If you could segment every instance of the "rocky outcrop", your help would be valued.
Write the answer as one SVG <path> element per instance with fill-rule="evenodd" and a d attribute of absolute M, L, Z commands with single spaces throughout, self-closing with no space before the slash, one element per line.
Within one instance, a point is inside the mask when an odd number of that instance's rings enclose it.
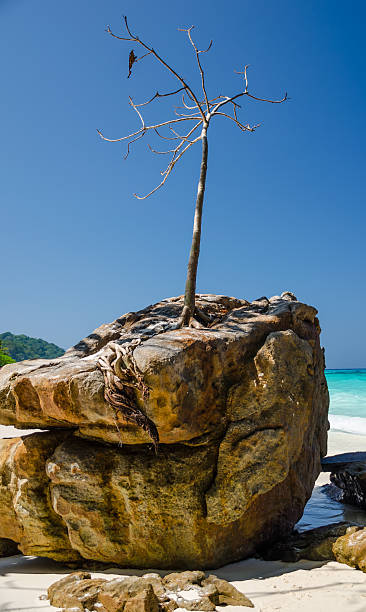
<path fill-rule="evenodd" d="M 348 532 L 349 528 L 354 526 L 347 522 L 340 522 L 311 529 L 300 533 L 294 532 L 287 537 L 265 548 L 260 554 L 263 559 L 271 561 L 274 560 L 280 560 L 286 562 L 296 562 L 302 559 L 317 561 L 326 561 L 337 560 L 333 551 L 333 546 L 337 541 Z M 358 530 L 361 527 L 357 526 Z"/>
<path fill-rule="evenodd" d="M 266 560 L 281 560 L 285 562 L 296 562 L 302 559 L 317 561 L 337 561 L 366 572 L 366 527 L 345 522 L 341 522 L 320 527 L 306 531 L 300 534 L 295 532 L 260 551 L 260 556 Z"/>
<path fill-rule="evenodd" d="M 320 460 L 326 451 L 328 397 L 316 310 L 297 301 L 291 293 L 249 302 L 221 296 L 199 296 L 196 328 L 176 328 L 183 304 L 180 298 L 166 300 L 137 313 L 130 313 L 100 328 L 56 360 L 27 362 L 6 366 L 0 371 L 0 422 L 23 428 L 40 427 L 50 431 L 0 442 L 0 508 L 3 517 L 0 536 L 15 540 L 25 554 L 37 554 L 70 561 L 82 558 L 125 566 L 175 568 L 213 567 L 251 555 L 260 545 L 288 532 L 299 519 L 320 470 Z M 113 391 L 121 386 L 119 411 L 103 399 L 108 383 Z M 160 445 L 156 454 L 151 437 L 146 421 L 155 426 Z M 139 417 L 131 419 L 130 409 Z"/>
<path fill-rule="evenodd" d="M 358 506 L 366 510 L 366 464 L 365 460 L 360 462 L 352 462 L 341 467 L 336 471 L 331 473 L 330 479 L 333 484 L 340 489 L 340 495 L 337 497 L 338 501 Z"/>
<path fill-rule="evenodd" d="M 340 522 L 306 531 L 300 534 L 294 533 L 268 547 L 259 554 L 266 560 L 281 560 L 285 562 L 296 562 L 302 559 L 317 561 L 337 561 L 366 572 L 366 528 L 359 525 L 352 525 L 346 522 Z"/>
<path fill-rule="evenodd" d="M 48 460 L 65 437 L 65 433 L 51 432 L 42 434 L 32 434 L 22 438 L 0 439 L 0 536 L 18 542 L 20 551 L 26 554 L 45 556 L 61 561 L 75 561 L 81 558 L 78 552 L 71 547 L 65 524 L 59 515 L 53 510 L 50 487 L 50 480 L 46 471 L 46 465 Z"/>
<path fill-rule="evenodd" d="M 89 573 L 79 571 L 71 574 L 50 586 L 47 593 L 47 597 L 53 606 L 66 610 L 96 612 L 172 612 L 176 609 L 184 609 L 192 611 L 215 611 L 217 605 L 226 605 L 241 606 L 253 608 L 252 602 L 242 593 L 229 583 L 213 575 L 206 577 L 203 571 L 190 571 L 179 573 L 171 573 L 162 578 L 156 573 L 145 574 L 141 577 L 133 576 L 119 577 L 108 581 L 104 579 L 93 579 Z"/>
<path fill-rule="evenodd" d="M 333 550 L 334 556 L 337 561 L 359 569 L 366 573 L 366 529 L 359 526 L 353 526 L 348 528 L 346 533 L 341 537 L 339 537 L 333 545 Z"/>
<path fill-rule="evenodd" d="M 0 558 L 3 557 L 7 557 L 19 554 L 19 550 L 17 545 L 14 541 L 4 538 L 0 538 Z"/>
<path fill-rule="evenodd" d="M 335 473 L 344 470 L 344 468 L 352 464 L 363 462 L 366 462 L 366 452 L 362 451 L 354 451 L 333 455 L 329 455 L 321 459 L 322 471 L 327 472 Z"/>

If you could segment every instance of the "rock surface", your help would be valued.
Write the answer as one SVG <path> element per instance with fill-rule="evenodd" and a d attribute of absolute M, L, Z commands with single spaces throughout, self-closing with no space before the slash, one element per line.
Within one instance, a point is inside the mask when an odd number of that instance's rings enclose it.
<path fill-rule="evenodd" d="M 323 472 L 331 472 L 335 473 L 343 470 L 347 465 L 362 462 L 366 462 L 366 451 L 355 451 L 353 452 L 348 452 L 330 456 L 324 457 L 321 462 Z"/>
<path fill-rule="evenodd" d="M 358 506 L 366 510 L 366 461 L 359 461 L 340 466 L 338 470 L 331 473 L 330 479 L 333 484 L 341 490 L 341 494 L 337 499 L 342 502 Z"/>
<path fill-rule="evenodd" d="M 91 612 L 172 612 L 177 608 L 195 611 L 216 611 L 216 605 L 226 605 L 254 607 L 251 601 L 231 584 L 213 575 L 206 577 L 203 571 L 187 571 L 187 572 L 167 574 L 163 579 L 158 574 L 152 573 L 146 574 L 141 577 L 131 576 L 116 578 L 108 581 L 104 579 L 92 579 L 90 574 L 86 572 L 75 572 L 51 585 L 48 590 L 47 596 L 53 606 L 63 608 L 63 612 L 73 609 L 73 612 L 87 610 Z"/>
<path fill-rule="evenodd" d="M 46 427 L 49 431 L 0 442 L 0 508 L 2 515 L 0 536 L 18 541 L 22 552 L 71 561 L 82 558 L 125 566 L 173 568 L 215 567 L 250 555 L 264 543 L 289 532 L 301 515 L 320 470 L 320 460 L 326 453 L 328 397 L 316 310 L 297 301 L 290 292 L 270 299 L 262 298 L 251 303 L 221 296 L 200 296 L 198 317 L 206 327 L 176 329 L 183 301 L 175 297 L 135 313 L 128 313 L 110 325 L 104 325 L 56 360 L 17 363 L 0 369 L 0 422 L 23 428 Z M 155 424 L 161 442 L 156 455 L 147 431 L 115 412 L 104 398 L 104 377 L 97 364 L 104 358 L 129 383 L 122 357 L 113 359 L 129 346 L 128 359 L 149 392 L 145 398 L 136 387 L 133 391 L 136 408 Z"/>
<path fill-rule="evenodd" d="M 0 558 L 3 557 L 7 557 L 19 554 L 19 550 L 17 545 L 14 541 L 4 538 L 0 538 Z"/>
<path fill-rule="evenodd" d="M 302 559 L 317 561 L 330 561 L 336 559 L 333 550 L 333 545 L 340 537 L 345 535 L 348 529 L 353 526 L 347 522 L 340 522 L 308 530 L 302 533 L 294 532 L 287 537 L 265 548 L 260 554 L 263 559 L 271 561 L 276 560 L 280 560 L 286 562 L 296 562 Z"/>
<path fill-rule="evenodd" d="M 333 545 L 333 550 L 334 556 L 337 561 L 359 569 L 366 573 L 366 528 L 362 528 L 358 526 L 353 526 L 348 528 L 347 532 L 341 537 L 339 537 Z"/>
<path fill-rule="evenodd" d="M 337 561 L 366 572 L 366 527 L 345 522 L 340 522 L 320 527 L 306 531 L 300 534 L 295 532 L 289 536 L 271 545 L 261 552 L 260 556 L 267 561 L 280 560 L 286 562 L 297 562 L 302 559 L 317 561 Z"/>

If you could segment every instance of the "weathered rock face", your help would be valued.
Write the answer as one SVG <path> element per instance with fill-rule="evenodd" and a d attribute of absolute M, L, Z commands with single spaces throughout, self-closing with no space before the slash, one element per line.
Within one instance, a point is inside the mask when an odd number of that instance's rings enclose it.
<path fill-rule="evenodd" d="M 331 482 L 341 490 L 341 494 L 338 499 L 340 501 L 366 509 L 366 462 L 363 461 L 346 464 L 343 468 L 331 473 L 330 478 Z"/>
<path fill-rule="evenodd" d="M 296 562 L 302 559 L 317 561 L 337 561 L 366 572 L 366 528 L 359 525 L 344 522 L 340 522 L 305 531 L 301 534 L 294 532 L 287 537 L 275 543 L 263 550 L 260 554 L 265 560 L 281 560 L 285 562 Z"/>
<path fill-rule="evenodd" d="M 19 550 L 17 545 L 14 541 L 4 538 L 0 538 L 0 558 L 3 557 L 7 557 L 19 554 Z"/>
<path fill-rule="evenodd" d="M 333 550 L 334 556 L 337 561 L 359 569 L 366 573 L 366 528 L 362 528 L 358 526 L 353 526 L 348 528 L 347 532 L 341 537 L 339 537 L 333 545 Z"/>
<path fill-rule="evenodd" d="M 333 550 L 335 543 L 351 529 L 351 532 L 355 527 L 360 530 L 360 526 L 352 525 L 346 521 L 332 524 L 311 529 L 299 534 L 295 532 L 275 543 L 265 548 L 260 554 L 263 559 L 271 561 L 274 560 L 281 560 L 285 562 L 296 562 L 302 559 L 317 561 L 327 561 L 336 560 Z"/>
<path fill-rule="evenodd" d="M 65 524 L 59 516 L 53 511 L 50 493 L 50 481 L 45 469 L 47 460 L 53 453 L 66 435 L 55 432 L 42 434 L 32 434 L 22 438 L 0 439 L 0 536 L 18 542 L 20 550 L 25 554 L 47 556 L 59 561 L 75 561 L 80 559 L 80 555 L 70 545 Z"/>
<path fill-rule="evenodd" d="M 171 573 L 162 578 L 156 573 L 145 574 L 141 577 L 134 576 L 118 577 L 108 581 L 104 579 L 92 579 L 90 573 L 78 571 L 71 574 L 50 586 L 47 593 L 47 597 L 53 606 L 63 608 L 63 612 L 70 610 L 109 612 L 173 612 L 176 608 L 194 611 L 214 612 L 217 605 L 226 605 L 241 606 L 253 608 L 252 602 L 242 593 L 229 583 L 213 575 L 206 577 L 203 571 L 188 571 L 180 573 Z"/>
<path fill-rule="evenodd" d="M 58 559 L 75 560 L 80 557 L 127 566 L 178 568 L 213 567 L 251 555 L 260 544 L 288 532 L 301 515 L 320 469 L 320 459 L 326 452 L 328 396 L 315 309 L 297 301 L 291 293 L 250 303 L 221 296 L 199 296 L 199 316 L 206 327 L 176 329 L 183 301 L 176 297 L 136 313 L 132 313 L 100 328 L 57 360 L 25 362 L 3 367 L 0 373 L 0 422 L 24 428 L 37 427 L 53 430 L 0 443 L 0 476 L 5 486 L 0 489 L 1 537 L 14 539 L 25 554 L 40 554 Z M 136 389 L 134 399 L 137 407 L 155 424 L 160 439 L 159 452 L 155 453 L 148 433 L 116 412 L 104 399 L 104 377 L 97 365 L 100 359 L 112 364 L 118 374 L 124 366 L 121 350 L 133 346 L 127 357 L 149 392 L 145 399 Z"/>

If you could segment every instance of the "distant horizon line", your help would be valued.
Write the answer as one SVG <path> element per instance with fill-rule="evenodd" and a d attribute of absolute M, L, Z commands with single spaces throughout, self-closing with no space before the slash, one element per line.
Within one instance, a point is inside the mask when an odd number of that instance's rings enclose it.
<path fill-rule="evenodd" d="M 351 368 L 325 368 L 325 372 L 334 371 L 366 371 L 366 368 L 362 367 L 353 367 Z"/>

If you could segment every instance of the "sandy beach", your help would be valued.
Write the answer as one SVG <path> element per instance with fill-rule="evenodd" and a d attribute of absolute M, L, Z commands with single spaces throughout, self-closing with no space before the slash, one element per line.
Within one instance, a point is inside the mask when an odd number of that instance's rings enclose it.
<path fill-rule="evenodd" d="M 366 574 L 336 562 L 322 563 L 303 561 L 294 564 L 247 559 L 241 562 L 225 566 L 214 572 L 219 576 L 230 581 L 250 598 L 258 612 L 274 612 L 278 610 L 285 612 L 321 612 L 329 609 L 333 612 L 360 612 L 366 610 Z M 35 612 L 42 609 L 55 610 L 46 600 L 40 599 L 50 584 L 71 571 L 49 560 L 19 555 L 12 557 L 0 559 L 0 612 Z M 300 528 L 343 520 L 362 520 L 366 523 L 366 514 L 328 499 L 321 490 L 321 486 L 329 481 L 328 474 L 321 474 L 318 479 L 311 499 L 299 524 Z M 366 437 L 338 432 L 329 432 L 328 455 L 351 451 L 366 451 Z M 103 573 L 93 573 L 93 577 L 106 575 L 111 576 L 133 574 L 140 575 L 146 571 L 126 570 L 118 571 L 114 568 Z M 19 429 L 0 427 L 0 437 L 19 435 Z M 230 612 L 242 609 L 229 606 L 221 609 Z"/>

